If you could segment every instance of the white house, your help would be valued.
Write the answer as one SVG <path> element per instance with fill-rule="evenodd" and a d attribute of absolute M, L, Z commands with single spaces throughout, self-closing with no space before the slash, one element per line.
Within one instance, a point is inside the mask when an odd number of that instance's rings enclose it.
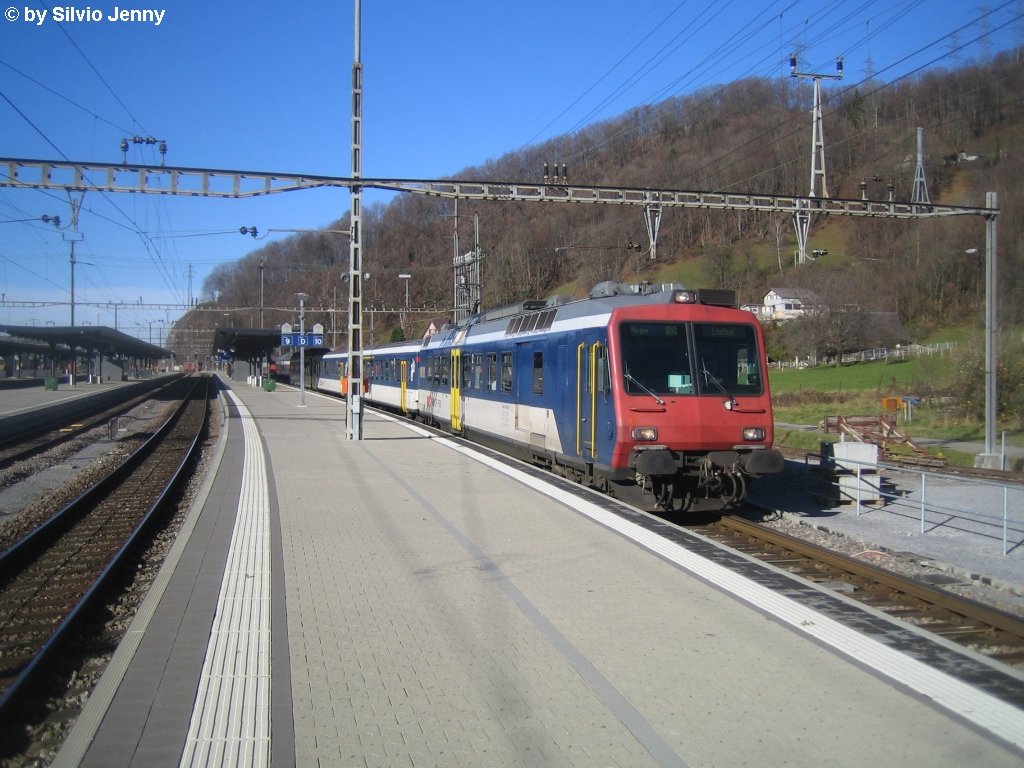
<path fill-rule="evenodd" d="M 809 310 L 822 305 L 823 301 L 818 295 L 809 289 L 795 288 L 772 288 L 766 293 L 762 304 L 756 311 L 759 316 L 777 321 L 789 320 L 801 317 Z"/>

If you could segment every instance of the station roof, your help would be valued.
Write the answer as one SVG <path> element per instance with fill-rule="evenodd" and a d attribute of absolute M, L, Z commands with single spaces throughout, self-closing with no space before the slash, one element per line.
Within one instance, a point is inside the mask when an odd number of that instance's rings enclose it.
<path fill-rule="evenodd" d="M 281 337 L 281 332 L 279 328 L 262 329 L 248 328 L 217 327 L 214 337 L 212 353 L 216 353 L 222 350 L 229 353 L 234 359 L 253 359 L 270 356 L 272 350 L 280 345 Z"/>
<path fill-rule="evenodd" d="M 113 357 L 153 358 L 162 358 L 171 356 L 170 351 L 108 327 L 102 326 L 28 326 L 0 325 L 0 333 L 6 333 L 7 337 L 0 337 L 6 345 L 14 346 L 23 345 L 16 351 L 47 351 L 47 349 L 68 349 L 96 350 Z M 32 349 L 32 342 L 46 344 L 47 348 Z"/>

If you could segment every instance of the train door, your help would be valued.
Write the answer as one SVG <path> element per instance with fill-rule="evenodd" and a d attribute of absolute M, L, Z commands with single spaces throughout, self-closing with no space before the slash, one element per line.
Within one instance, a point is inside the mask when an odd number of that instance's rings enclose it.
<path fill-rule="evenodd" d="M 403 413 L 408 413 L 407 397 L 408 373 L 408 360 L 399 360 L 400 403 L 400 408 Z"/>
<path fill-rule="evenodd" d="M 543 392 L 543 353 L 538 343 L 525 342 L 516 344 L 513 364 L 515 371 L 513 396 L 515 411 L 515 428 L 528 432 L 533 431 L 534 412 L 538 398 Z M 543 431 L 544 426 L 541 422 L 538 431 Z"/>
<path fill-rule="evenodd" d="M 450 403 L 450 415 L 451 429 L 454 431 L 461 431 L 462 427 L 461 420 L 461 383 L 462 379 L 461 364 L 461 349 L 451 349 L 451 360 L 450 383 L 451 390 Z"/>
<path fill-rule="evenodd" d="M 576 455 L 583 460 L 597 460 L 601 425 L 608 421 L 607 406 L 607 396 L 610 389 L 608 385 L 608 363 L 606 346 L 597 341 L 589 342 L 583 341 L 578 344 L 576 351 L 576 419 Z"/>

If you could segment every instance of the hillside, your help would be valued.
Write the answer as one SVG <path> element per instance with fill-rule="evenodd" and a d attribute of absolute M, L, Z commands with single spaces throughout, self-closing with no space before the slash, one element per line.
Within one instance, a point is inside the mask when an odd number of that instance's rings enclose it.
<path fill-rule="evenodd" d="M 662 217 L 656 262 L 646 256 L 647 237 L 641 209 L 609 206 L 491 202 L 462 206 L 458 223 L 461 253 L 473 248 L 473 214 L 479 216 L 484 307 L 557 293 L 581 294 L 601 279 L 671 281 L 735 289 L 743 302 L 759 301 L 769 286 L 811 287 L 830 304 L 895 313 L 915 337 L 941 326 L 981 321 L 984 280 L 984 221 L 966 216 L 918 222 L 832 218 L 815 220 L 809 248 L 826 249 L 828 254 L 805 266 L 794 266 L 795 241 L 791 217 L 756 213 L 666 210 Z M 1001 308 L 1004 324 L 1019 322 L 1023 306 L 1020 202 L 1022 107 L 1024 65 L 1005 54 L 986 65 L 927 72 L 914 79 L 825 90 L 824 128 L 829 191 L 834 198 L 859 198 L 864 179 L 869 197 L 884 200 L 890 183 L 896 200 L 910 200 L 914 181 L 917 126 L 925 127 L 927 184 L 932 202 L 983 206 L 987 190 L 998 192 Z M 570 184 L 789 194 L 808 193 L 811 86 L 788 79 L 745 80 L 641 108 L 569 135 L 463 169 L 453 179 L 540 182 L 545 162 L 565 164 Z M 374 275 L 365 290 L 369 309 L 402 307 L 408 287 L 411 307 L 442 308 L 452 305 L 453 206 L 450 201 L 409 195 L 364 210 L 364 270 Z M 293 305 L 295 291 L 308 292 L 307 320 L 333 328 L 328 310 L 338 308 L 339 333 L 344 321 L 348 246 L 340 237 L 309 234 L 270 244 L 214 272 L 202 286 L 206 303 L 254 308 L 247 316 L 228 320 L 248 326 L 258 315 L 260 263 L 264 265 L 266 307 Z M 396 313 L 374 313 L 376 341 L 386 340 L 399 323 Z M 208 323 L 209 313 L 190 313 L 175 326 L 180 337 Z M 432 317 L 417 315 L 407 331 L 417 336 Z M 271 326 L 293 319 L 268 312 L 264 325 Z M 345 219 L 325 227 L 347 228 Z"/>

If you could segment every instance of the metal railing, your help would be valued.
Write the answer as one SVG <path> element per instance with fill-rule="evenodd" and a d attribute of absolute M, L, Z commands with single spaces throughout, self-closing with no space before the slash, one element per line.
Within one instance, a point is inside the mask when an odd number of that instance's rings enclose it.
<path fill-rule="evenodd" d="M 846 353 L 841 357 L 841 363 L 864 362 L 880 360 L 902 360 L 923 355 L 944 355 L 949 354 L 956 350 L 958 346 L 956 341 L 924 345 L 916 344 L 891 348 L 880 347 L 856 352 Z M 772 365 L 779 368 L 806 367 L 814 367 L 824 362 L 815 355 L 811 355 L 806 357 L 789 360 L 772 362 Z"/>
<path fill-rule="evenodd" d="M 915 521 L 921 534 L 944 529 L 1001 540 L 1003 556 L 1024 546 L 1024 485 L 986 480 L 886 463 L 860 461 L 848 458 L 839 460 L 809 454 L 805 457 L 806 473 L 805 490 L 809 497 L 825 498 L 837 503 L 853 503 L 859 516 L 867 506 Z"/>

